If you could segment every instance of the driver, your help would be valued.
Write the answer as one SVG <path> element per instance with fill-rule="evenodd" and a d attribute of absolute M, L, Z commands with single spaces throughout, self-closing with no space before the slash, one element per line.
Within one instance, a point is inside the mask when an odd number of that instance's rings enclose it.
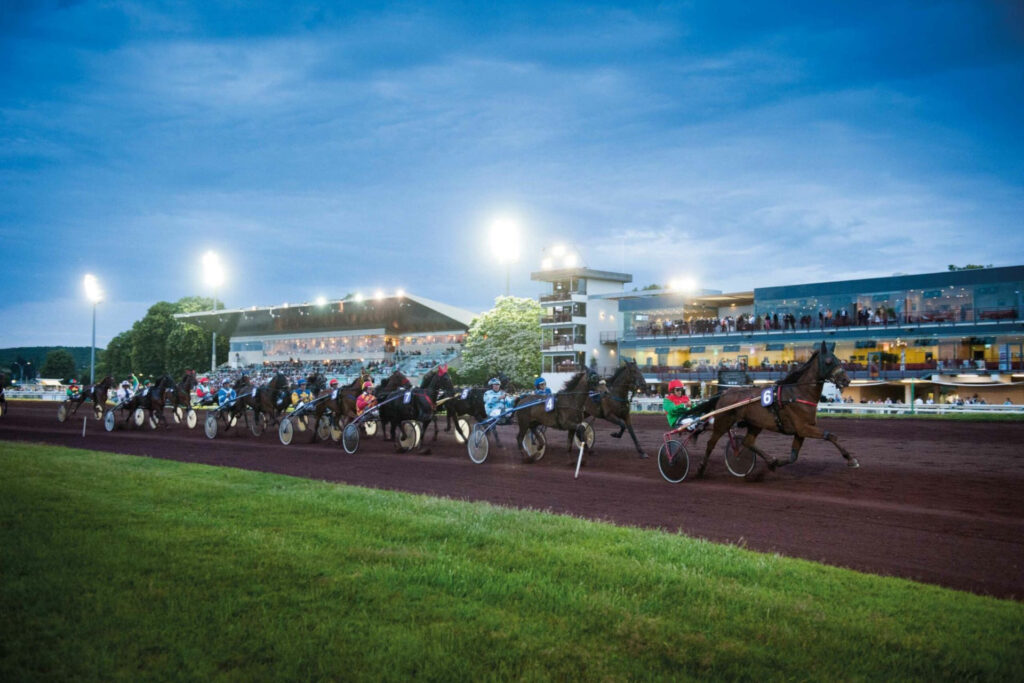
<path fill-rule="evenodd" d="M 356 403 L 357 415 L 361 415 L 366 410 L 376 405 L 377 401 L 376 396 L 372 393 L 373 385 L 372 381 L 364 381 L 362 388 L 363 390 L 357 398 Z"/>
<path fill-rule="evenodd" d="M 123 403 L 128 402 L 131 398 L 133 394 L 129 380 L 123 380 L 117 392 L 117 398 L 118 402 Z"/>
<path fill-rule="evenodd" d="M 71 379 L 69 385 L 66 390 L 66 394 L 68 399 L 76 399 L 80 396 L 81 392 L 81 388 L 78 384 L 76 379 Z"/>
<path fill-rule="evenodd" d="M 501 390 L 501 383 L 499 378 L 495 377 L 488 381 L 489 388 L 484 394 L 484 403 L 487 414 L 492 417 L 496 417 L 506 410 L 512 407 L 514 399 L 505 392 Z"/>
<path fill-rule="evenodd" d="M 542 395 L 546 396 L 552 394 L 551 390 L 547 386 L 546 380 L 542 377 L 538 377 L 534 382 L 534 393 L 538 395 Z"/>
<path fill-rule="evenodd" d="M 232 388 L 232 384 L 229 380 L 224 382 L 216 394 L 218 406 L 222 407 L 236 398 L 235 390 Z"/>
<path fill-rule="evenodd" d="M 196 390 L 196 394 L 197 398 L 202 405 L 209 405 L 213 403 L 215 399 L 215 393 L 206 376 L 199 379 L 199 385 Z"/>
<path fill-rule="evenodd" d="M 668 393 L 663 402 L 663 407 L 666 412 L 667 419 L 670 426 L 675 427 L 684 425 L 693 426 L 695 418 L 687 417 L 693 407 L 689 398 L 685 392 L 685 387 L 682 381 L 678 379 L 674 379 L 669 382 Z"/>
<path fill-rule="evenodd" d="M 291 399 L 293 405 L 297 405 L 300 403 L 307 402 L 312 398 L 305 378 L 301 378 L 297 381 L 295 389 L 292 393 Z"/>

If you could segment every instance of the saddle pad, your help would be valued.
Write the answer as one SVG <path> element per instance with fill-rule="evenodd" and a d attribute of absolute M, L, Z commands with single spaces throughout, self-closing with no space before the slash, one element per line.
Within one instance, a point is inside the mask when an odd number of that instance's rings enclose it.
<path fill-rule="evenodd" d="M 412 396 L 412 392 L 410 391 L 406 391 L 404 395 L 403 402 L 405 404 L 409 404 L 411 401 Z"/>
<path fill-rule="evenodd" d="M 462 400 L 466 400 L 468 397 L 471 390 L 470 388 L 464 388 L 460 396 Z"/>
<path fill-rule="evenodd" d="M 334 389 L 331 394 L 331 399 L 336 401 L 338 393 L 338 389 Z"/>
<path fill-rule="evenodd" d="M 771 406 L 773 402 L 774 398 L 774 388 L 767 388 L 761 391 L 761 402 L 762 406 L 767 407 Z"/>
<path fill-rule="evenodd" d="M 555 397 L 551 396 L 546 399 L 545 404 L 545 412 L 552 412 L 555 408 Z"/>

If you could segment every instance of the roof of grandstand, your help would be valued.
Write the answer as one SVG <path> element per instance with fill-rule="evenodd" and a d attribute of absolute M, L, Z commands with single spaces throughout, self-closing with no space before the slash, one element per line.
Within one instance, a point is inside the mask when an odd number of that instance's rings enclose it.
<path fill-rule="evenodd" d="M 406 294 L 402 296 L 360 300 L 351 299 L 330 301 L 322 304 L 310 303 L 212 311 L 176 314 L 175 317 L 221 334 L 236 337 L 377 329 L 382 329 L 389 334 L 398 335 L 463 330 L 467 329 L 476 314 L 470 311 L 416 296 Z"/>

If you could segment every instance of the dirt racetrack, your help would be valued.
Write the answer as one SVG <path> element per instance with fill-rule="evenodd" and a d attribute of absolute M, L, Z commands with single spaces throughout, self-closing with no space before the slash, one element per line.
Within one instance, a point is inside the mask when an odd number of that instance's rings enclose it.
<path fill-rule="evenodd" d="M 655 456 L 666 424 L 661 416 L 635 416 L 639 438 L 652 457 L 638 460 L 628 437 L 613 440 L 609 423 L 597 423 L 597 454 L 589 458 L 577 481 L 572 478 L 575 461 L 566 454 L 560 434 L 541 462 L 524 466 L 512 446 L 513 427 L 501 427 L 505 451 L 493 446 L 484 465 L 473 464 L 451 435 L 442 432 L 429 455 L 396 454 L 390 442 L 364 439 L 356 455 L 348 455 L 335 443 L 306 443 L 310 433 L 299 434 L 290 446 L 281 445 L 274 430 L 257 439 L 238 428 L 209 441 L 199 425 L 194 431 L 173 423 L 166 431 L 121 428 L 109 434 L 91 417 L 82 437 L 82 413 L 62 425 L 56 419 L 57 403 L 10 401 L 8 415 L 0 419 L 0 441 L 37 442 L 279 473 L 301 477 L 542 510 L 634 526 L 651 527 L 877 574 L 895 576 L 1014 600 L 1024 600 L 1024 423 L 905 420 L 821 419 L 820 424 L 837 434 L 862 467 L 850 470 L 831 444 L 807 440 L 798 463 L 767 474 L 762 482 L 748 482 L 728 474 L 719 444 L 705 479 L 669 484 L 660 477 Z M 790 438 L 764 433 L 758 441 L 768 452 L 782 456 L 789 452 Z"/>

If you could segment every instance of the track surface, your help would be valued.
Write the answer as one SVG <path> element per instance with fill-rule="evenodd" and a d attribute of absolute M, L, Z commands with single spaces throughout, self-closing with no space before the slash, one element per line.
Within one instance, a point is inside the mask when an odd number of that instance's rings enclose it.
<path fill-rule="evenodd" d="M 712 456 L 707 478 L 669 485 L 658 473 L 656 455 L 666 423 L 660 416 L 635 416 L 640 440 L 652 457 L 639 461 L 627 434 L 621 441 L 610 438 L 611 424 L 597 423 L 597 454 L 588 457 L 577 481 L 573 477 L 575 458 L 566 454 L 560 432 L 541 462 L 524 466 L 512 446 L 513 427 L 501 427 L 504 451 L 493 444 L 486 463 L 475 466 L 450 434 L 442 432 L 428 455 L 396 454 L 390 442 L 364 438 L 356 455 L 348 455 L 335 443 L 308 444 L 309 433 L 300 433 L 288 448 L 280 444 L 274 429 L 257 438 L 236 428 L 209 441 L 200 426 L 191 431 L 178 424 L 156 431 L 121 428 L 109 434 L 91 417 L 82 437 L 83 410 L 63 425 L 56 420 L 57 403 L 10 401 L 8 415 L 0 419 L 0 450 L 4 441 L 36 442 L 271 472 L 328 481 L 529 508 L 635 526 L 655 528 L 882 575 L 895 576 L 1003 598 L 1024 599 L 1024 423 L 980 423 L 956 421 L 824 419 L 819 423 L 837 434 L 862 465 L 851 470 L 829 443 L 807 440 L 798 463 L 769 473 L 757 484 L 732 477 L 725 468 L 721 443 Z M 789 452 L 790 438 L 763 433 L 757 443 L 779 457 Z"/>

